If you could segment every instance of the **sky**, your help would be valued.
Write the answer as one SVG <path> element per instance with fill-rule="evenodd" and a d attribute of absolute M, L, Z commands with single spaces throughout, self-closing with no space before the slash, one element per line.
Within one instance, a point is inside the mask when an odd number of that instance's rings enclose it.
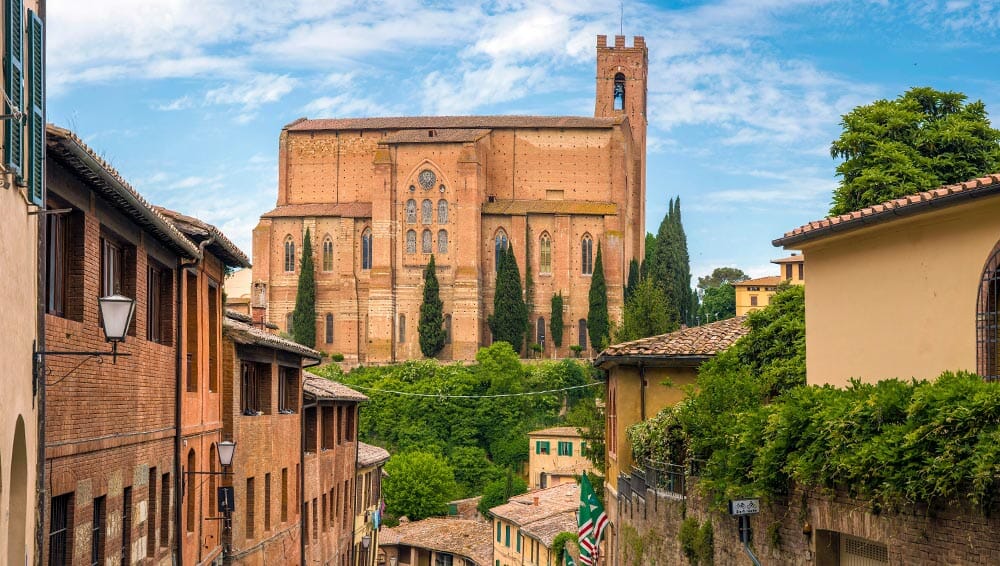
<path fill-rule="evenodd" d="M 1000 116 L 1000 2 L 913 0 L 741 0 L 649 2 L 576 0 L 532 1 L 301 0 L 296 2 L 253 0 L 47 0 L 48 120 L 77 133 L 150 201 L 215 224 L 247 252 L 260 214 L 274 207 L 277 195 L 277 143 L 281 127 L 297 118 L 478 114 L 593 115 L 596 35 L 643 35 L 650 50 L 646 230 L 655 233 L 672 197 L 679 197 L 694 277 L 721 266 L 737 266 L 755 277 L 778 273 L 769 260 L 788 255 L 770 242 L 796 226 L 825 216 L 838 180 L 828 147 L 839 134 L 841 116 L 858 105 L 896 96 L 916 85 L 963 92 Z"/>

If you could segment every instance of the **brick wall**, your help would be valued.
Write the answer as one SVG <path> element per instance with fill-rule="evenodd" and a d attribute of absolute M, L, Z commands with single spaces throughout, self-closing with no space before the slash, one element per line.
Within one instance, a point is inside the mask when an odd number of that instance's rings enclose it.
<path fill-rule="evenodd" d="M 317 409 L 316 452 L 306 452 L 305 459 L 303 504 L 309 507 L 309 515 L 306 562 L 340 564 L 344 556 L 349 556 L 352 543 L 356 498 L 355 468 L 357 459 L 357 403 L 321 401 Z M 323 421 L 332 416 L 332 442 L 327 444 L 328 448 L 323 447 L 323 431 L 327 424 Z M 347 410 L 354 414 L 350 422 L 354 423 L 350 435 L 346 434 Z M 314 505 L 318 513 L 313 512 Z"/>

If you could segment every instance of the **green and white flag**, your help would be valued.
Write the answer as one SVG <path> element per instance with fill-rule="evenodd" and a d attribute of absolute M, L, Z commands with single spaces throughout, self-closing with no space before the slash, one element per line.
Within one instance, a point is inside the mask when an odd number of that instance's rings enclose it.
<path fill-rule="evenodd" d="M 564 560 L 565 566 L 576 566 L 576 564 L 573 559 L 571 555 L 564 548 Z"/>
<path fill-rule="evenodd" d="M 609 522 L 603 507 L 598 499 L 586 472 L 581 479 L 581 501 L 578 516 L 578 538 L 581 551 L 580 556 L 581 563 L 587 566 L 593 566 L 598 546 L 604 530 Z"/>

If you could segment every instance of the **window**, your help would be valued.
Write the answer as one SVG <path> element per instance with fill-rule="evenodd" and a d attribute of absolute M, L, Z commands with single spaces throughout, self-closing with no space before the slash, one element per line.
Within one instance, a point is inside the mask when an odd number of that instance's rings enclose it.
<path fill-rule="evenodd" d="M 125 285 L 126 259 L 124 247 L 119 243 L 110 239 L 101 237 L 101 296 L 124 293 Z"/>
<path fill-rule="evenodd" d="M 750 305 L 753 306 L 757 306 L 758 304 L 758 296 L 756 295 L 751 295 L 750 298 Z"/>
<path fill-rule="evenodd" d="M 436 555 L 435 566 L 454 566 L 453 555 L 447 554 L 438 553 Z"/>
<path fill-rule="evenodd" d="M 522 536 L 519 530 L 518 531 L 516 535 L 516 552 L 520 553 L 521 552 L 522 544 Z"/>
<path fill-rule="evenodd" d="M 625 102 L 625 76 L 621 73 L 616 73 L 614 80 L 614 89 L 613 93 L 614 97 L 614 110 L 623 111 Z"/>
<path fill-rule="evenodd" d="M 433 222 L 433 205 L 430 199 L 424 199 L 421 204 L 421 222 L 424 224 L 429 224 Z"/>
<path fill-rule="evenodd" d="M 288 520 L 288 467 L 282 468 L 281 477 L 281 522 L 284 523 Z"/>
<path fill-rule="evenodd" d="M 505 253 L 509 245 L 509 241 L 506 233 L 502 228 L 496 233 L 495 240 L 495 270 L 498 270 L 502 253 Z"/>
<path fill-rule="evenodd" d="M 977 309 L 977 371 L 985 379 L 991 381 L 1000 380 L 1000 243 L 998 243 L 986 264 L 982 276 Z"/>
<path fill-rule="evenodd" d="M 173 305 L 172 272 L 149 257 L 147 263 L 147 340 L 168 345 L 172 343 L 172 319 Z"/>
<path fill-rule="evenodd" d="M 198 276 L 190 271 L 185 271 L 185 295 L 186 299 L 185 308 L 186 332 L 187 392 L 194 392 L 198 390 L 199 377 L 198 373 L 199 365 L 198 361 L 199 335 L 198 313 L 201 311 L 198 307 Z"/>
<path fill-rule="evenodd" d="M 398 343 L 406 343 L 406 317 L 403 313 L 398 316 Z"/>
<path fill-rule="evenodd" d="M 284 244 L 284 272 L 295 272 L 295 244 L 291 235 L 287 235 Z"/>
<path fill-rule="evenodd" d="M 222 330 L 221 326 L 219 293 L 218 284 L 213 281 L 209 281 L 208 288 L 208 330 L 209 392 L 218 392 L 219 356 L 219 342 Z"/>
<path fill-rule="evenodd" d="M 328 234 L 324 239 L 322 246 L 322 270 L 325 272 L 331 272 L 333 269 L 333 243 L 331 238 Z"/>
<path fill-rule="evenodd" d="M 438 224 L 446 224 L 448 221 L 448 203 L 444 198 L 438 201 L 437 209 L 438 207 Z"/>
<path fill-rule="evenodd" d="M 334 407 L 330 406 L 322 406 L 322 440 L 321 447 L 325 450 L 335 448 L 336 443 L 335 412 Z"/>
<path fill-rule="evenodd" d="M 785 267 L 785 279 L 787 280 L 791 280 L 793 271 L 792 264 L 786 264 Z"/>
<path fill-rule="evenodd" d="M 511 538 L 510 536 L 511 532 L 510 525 L 505 525 L 505 531 L 504 542 L 505 546 L 509 548 L 510 546 L 510 542 Z"/>
<path fill-rule="evenodd" d="M 269 364 L 243 361 L 241 365 L 241 411 L 243 416 L 256 416 L 262 414 L 270 414 L 271 410 L 270 388 L 271 374 L 271 368 Z"/>
<path fill-rule="evenodd" d="M 187 473 L 186 504 L 186 531 L 190 533 L 195 531 L 195 518 L 196 494 L 198 490 L 196 488 L 196 475 L 192 472 L 196 472 L 196 461 L 195 452 L 192 448 L 188 453 L 187 460 Z"/>
<path fill-rule="evenodd" d="M 607 446 L 608 452 L 611 457 L 616 458 L 617 448 L 617 401 L 616 396 L 617 382 L 615 378 L 609 378 L 608 382 L 607 399 Z"/>
<path fill-rule="evenodd" d="M 325 342 L 328 344 L 332 344 L 334 340 L 334 321 L 332 313 L 327 313 L 325 316 Z"/>
<path fill-rule="evenodd" d="M 427 254 L 432 253 L 432 235 L 430 229 L 426 229 L 422 232 L 421 243 L 421 249 L 422 253 Z"/>
<path fill-rule="evenodd" d="M 416 209 L 416 201 L 413 199 L 409 199 L 406 204 L 406 221 L 408 224 L 412 224 L 416 223 L 417 212 Z"/>
<path fill-rule="evenodd" d="M 337 406 L 337 415 L 336 419 L 337 425 L 337 444 L 341 444 L 344 440 L 344 432 L 345 428 L 344 423 L 343 406 Z"/>
<path fill-rule="evenodd" d="M 265 477 L 264 510 L 264 531 L 271 531 L 271 474 L 266 472 Z"/>
<path fill-rule="evenodd" d="M 322 497 L 322 505 L 321 509 L 322 513 L 321 527 L 324 532 L 327 530 L 328 508 L 328 503 L 327 494 L 323 492 Z"/>
<path fill-rule="evenodd" d="M 250 539 L 254 538 L 255 509 L 255 479 L 252 477 L 246 479 L 246 491 L 245 504 L 246 508 L 245 515 L 245 536 Z"/>
<path fill-rule="evenodd" d="M 581 273 L 585 275 L 592 275 L 593 271 L 593 241 L 590 235 L 584 235 L 581 242 Z"/>
<path fill-rule="evenodd" d="M 804 263 L 799 263 L 798 266 L 798 279 L 800 280 L 804 280 Z"/>
<path fill-rule="evenodd" d="M 49 541 L 49 566 L 60 566 L 69 564 L 73 555 L 73 538 L 70 528 L 72 521 L 73 502 L 74 494 L 70 493 L 51 498 L 51 511 Z"/>
<path fill-rule="evenodd" d="M 309 453 L 315 453 L 317 450 L 317 411 L 316 407 L 308 407 L 305 409 L 304 440 L 304 450 Z"/>
<path fill-rule="evenodd" d="M 586 351 L 587 345 L 587 323 L 586 319 L 580 319 L 578 322 L 578 345 Z"/>
<path fill-rule="evenodd" d="M 372 233 L 370 228 L 366 228 L 362 234 L 362 269 L 367 270 L 371 269 L 372 263 Z"/>
<path fill-rule="evenodd" d="M 550 441 L 536 441 L 536 454 L 542 454 L 546 455 L 550 454 Z"/>
<path fill-rule="evenodd" d="M 447 231 L 443 230 L 439 230 L 437 237 L 437 246 L 439 254 L 448 254 L 448 235 Z"/>
<path fill-rule="evenodd" d="M 445 344 L 452 344 L 452 318 L 450 314 L 444 316 L 445 340 Z"/>
<path fill-rule="evenodd" d="M 106 534 L 106 496 L 101 496 L 93 500 L 92 538 L 91 541 L 91 566 L 101 566 L 104 561 Z"/>
<path fill-rule="evenodd" d="M 312 537 L 314 541 L 318 538 L 318 510 L 317 499 L 313 497 L 312 502 Z"/>
<path fill-rule="evenodd" d="M 406 253 L 411 254 L 416 253 L 416 231 L 411 229 L 407 231 L 406 236 Z"/>
<path fill-rule="evenodd" d="M 557 447 L 558 455 L 563 456 L 573 456 L 573 442 L 559 441 Z"/>
<path fill-rule="evenodd" d="M 351 442 L 354 440 L 355 424 L 355 415 L 356 407 L 350 406 L 345 409 L 346 417 L 346 421 L 344 434 L 346 441 Z"/>
<path fill-rule="evenodd" d="M 306 530 L 302 535 L 304 545 L 308 546 L 310 539 L 308 536 L 309 509 L 308 504 L 308 500 L 303 505 L 303 526 L 302 528 Z"/>
<path fill-rule="evenodd" d="M 160 548 L 164 548 L 169 544 L 170 524 L 170 512 L 171 482 L 170 473 L 162 474 L 160 486 L 161 492 L 160 519 L 160 529 L 159 544 Z"/>
<path fill-rule="evenodd" d="M 147 538 L 146 549 L 146 556 L 150 558 L 155 557 L 155 552 L 157 547 L 156 543 L 157 504 L 158 493 L 157 492 L 157 484 L 158 476 L 156 467 L 150 467 L 148 475 L 147 506 L 147 526 L 146 534 Z"/>
<path fill-rule="evenodd" d="M 46 313 L 82 321 L 82 301 L 79 292 L 82 288 L 83 258 L 83 239 L 81 213 L 76 211 L 66 214 L 46 214 L 46 239 L 47 270 L 46 277 Z M 70 208 L 60 202 L 50 204 L 48 209 Z"/>
<path fill-rule="evenodd" d="M 536 322 L 536 337 L 537 343 L 541 345 L 544 351 L 545 339 L 545 322 L 544 317 L 539 317 Z"/>
<path fill-rule="evenodd" d="M 540 248 L 539 269 L 540 273 L 551 273 L 552 266 L 551 243 L 551 239 L 548 233 L 543 233 L 540 238 Z"/>
<path fill-rule="evenodd" d="M 293 333 L 293 323 L 294 319 L 293 312 L 289 312 L 286 314 L 285 321 L 286 331 L 289 335 Z"/>
<path fill-rule="evenodd" d="M 279 366 L 279 391 L 278 395 L 279 405 L 279 413 L 284 414 L 292 414 L 297 411 L 299 403 L 299 369 L 290 367 Z"/>
<path fill-rule="evenodd" d="M 120 547 L 121 563 L 127 565 L 131 565 L 132 511 L 132 487 L 124 487 L 123 496 L 122 522 L 121 549 Z"/>

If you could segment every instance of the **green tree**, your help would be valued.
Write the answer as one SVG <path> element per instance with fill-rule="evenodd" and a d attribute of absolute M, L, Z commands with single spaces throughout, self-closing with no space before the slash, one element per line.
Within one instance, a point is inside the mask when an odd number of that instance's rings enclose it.
<path fill-rule="evenodd" d="M 453 448 L 447 460 L 454 471 L 455 480 L 462 489 L 464 498 L 481 494 L 486 484 L 502 477 L 502 469 L 495 465 L 489 460 L 487 452 L 478 446 L 460 446 Z"/>
<path fill-rule="evenodd" d="M 705 289 L 701 302 L 698 318 L 701 323 L 710 322 L 721 320 L 735 316 L 736 312 L 735 297 L 735 287 L 729 283 L 723 283 L 723 284 Z"/>
<path fill-rule="evenodd" d="M 627 302 L 635 291 L 638 285 L 640 278 L 640 267 L 638 262 L 634 257 L 630 262 L 628 270 L 628 277 L 626 286 L 624 292 L 624 301 Z"/>
<path fill-rule="evenodd" d="M 310 231 L 307 227 L 303 242 L 295 306 L 292 317 L 292 333 L 294 341 L 310 348 L 314 348 L 316 344 L 316 332 L 315 277 Z"/>
<path fill-rule="evenodd" d="M 636 290 L 629 301 L 625 305 L 622 324 L 615 335 L 615 342 L 624 342 L 662 334 L 678 329 L 677 316 L 675 307 L 668 302 L 660 284 L 649 277 L 640 281 Z"/>
<path fill-rule="evenodd" d="M 689 257 L 685 235 L 681 219 L 680 199 L 670 199 L 668 210 L 660 224 L 653 255 L 646 262 L 650 264 L 647 270 L 648 277 L 661 284 L 668 301 L 676 310 L 676 323 L 690 323 L 693 319 L 692 306 Z"/>
<path fill-rule="evenodd" d="M 597 472 L 604 475 L 605 469 L 605 420 L 603 412 L 597 403 L 597 398 L 591 397 L 574 404 L 567 414 L 566 419 L 567 424 L 576 427 L 581 436 L 586 443 L 586 449 L 582 454 L 590 460 Z"/>
<path fill-rule="evenodd" d="M 720 267 L 714 269 L 710 275 L 698 278 L 697 288 L 701 290 L 718 287 L 724 284 L 731 284 L 747 280 L 750 277 L 740 269 L 733 267 Z"/>
<path fill-rule="evenodd" d="M 640 278 L 644 278 L 650 275 L 650 271 L 656 262 L 657 235 L 647 232 L 645 236 L 644 252 L 644 256 L 640 266 Z"/>
<path fill-rule="evenodd" d="M 412 520 L 417 520 L 436 515 L 443 515 L 447 513 L 447 502 L 453 499 L 459 490 L 452 469 L 442 457 L 431 453 L 415 451 L 392 456 L 385 466 L 386 476 L 383 480 L 383 488 L 389 512 L 396 516 L 406 516 Z"/>
<path fill-rule="evenodd" d="M 500 262 L 497 272 L 493 307 L 493 313 L 489 318 L 489 324 L 495 341 L 505 341 L 512 345 L 519 352 L 523 346 L 528 314 L 522 291 L 520 275 L 512 245 L 508 245 L 506 251 L 502 253 Z"/>
<path fill-rule="evenodd" d="M 563 317 L 563 297 L 561 292 L 552 295 L 551 302 L 550 333 L 553 343 L 557 348 L 562 346 L 562 342 L 564 326 Z"/>
<path fill-rule="evenodd" d="M 606 347 L 609 337 L 610 326 L 609 322 L 607 290 L 602 260 L 601 244 L 598 240 L 597 250 L 589 294 L 589 308 L 587 322 L 591 346 L 598 351 Z"/>
<path fill-rule="evenodd" d="M 1000 170 L 1000 131 L 991 127 L 986 108 L 982 101 L 967 103 L 963 93 L 938 91 L 928 87 L 915 87 L 893 100 L 878 100 L 870 104 L 857 107 L 842 117 L 843 132 L 831 145 L 831 156 L 845 160 L 836 168 L 841 183 L 834 192 L 830 215 L 842 214 L 906 195 L 930 189 L 943 184 L 957 183 Z"/>
<path fill-rule="evenodd" d="M 486 516 L 491 508 L 507 503 L 510 498 L 527 492 L 527 483 L 508 469 L 506 477 L 495 480 L 486 485 L 481 499 L 477 507 L 481 514 Z"/>
<path fill-rule="evenodd" d="M 426 357 L 433 358 L 444 348 L 446 336 L 445 335 L 443 315 L 443 304 L 440 298 L 438 281 L 436 275 L 435 259 L 433 253 L 423 273 L 424 282 L 423 299 L 420 309 L 420 316 L 418 330 L 420 347 L 422 352 Z"/>

